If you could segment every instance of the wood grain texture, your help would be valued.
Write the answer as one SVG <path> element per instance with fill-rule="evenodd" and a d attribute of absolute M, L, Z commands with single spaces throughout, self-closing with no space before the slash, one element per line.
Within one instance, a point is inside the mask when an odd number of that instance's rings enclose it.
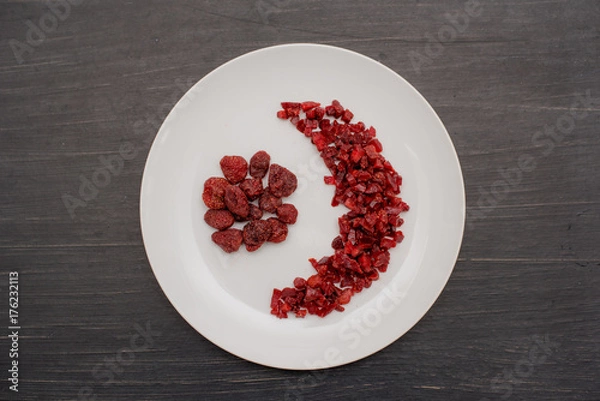
<path fill-rule="evenodd" d="M 50 9 L 45 1 L 5 1 L 0 4 L 0 290 L 5 305 L 8 271 L 19 270 L 22 324 L 19 395 L 10 393 L 2 377 L 0 400 L 82 400 L 87 388 L 100 400 L 309 400 L 316 399 L 339 400 L 600 400 L 600 109 L 599 32 L 600 4 L 596 0 L 566 1 L 479 1 L 478 15 L 423 66 L 416 68 L 409 54 L 427 55 L 428 39 L 449 23 L 447 15 L 465 10 L 465 1 L 274 1 L 169 1 L 126 2 L 89 0 L 70 7 L 69 15 L 18 63 L 10 47 L 11 39 L 27 42 L 28 19 L 36 24 Z M 444 121 L 460 157 L 466 185 L 469 219 L 460 256 L 448 285 L 430 312 L 405 336 L 377 354 L 351 365 L 316 373 L 273 370 L 240 360 L 208 342 L 179 317 L 160 289 L 147 262 L 139 229 L 138 198 L 145 158 L 160 122 L 188 87 L 223 62 L 254 49 L 287 42 L 316 42 L 342 46 L 379 60 L 406 78 L 425 96 Z M 66 193 L 77 195 L 81 175 L 89 177 L 100 164 L 98 157 L 116 155 L 125 143 L 137 152 L 115 178 L 71 218 L 60 197 Z M 93 370 L 130 347 L 137 324 L 159 332 L 151 346 L 138 350 L 108 386 Z M 485 208 L 481 192 L 490 191 L 506 169 L 516 168 L 522 155 L 530 155 L 537 165 L 511 185 L 494 207 Z M 537 132 L 559 124 L 580 95 L 587 92 L 594 102 L 576 104 L 576 111 L 585 115 L 551 147 L 533 141 Z M 549 340 L 547 357 L 529 370 L 524 364 L 536 342 Z M 0 367 L 6 373 L 8 341 L 1 328 Z"/>

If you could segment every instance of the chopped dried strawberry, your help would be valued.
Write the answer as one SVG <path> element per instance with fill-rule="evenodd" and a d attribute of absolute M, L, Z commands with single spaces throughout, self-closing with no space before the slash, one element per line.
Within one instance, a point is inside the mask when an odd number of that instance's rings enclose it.
<path fill-rule="evenodd" d="M 345 110 L 341 117 L 342 120 L 346 123 L 350 123 L 350 122 L 354 116 L 352 112 L 349 110 Z"/>
<path fill-rule="evenodd" d="M 306 288 L 306 284 L 307 286 L 306 280 L 300 277 L 298 277 L 294 279 L 294 287 L 298 289 L 302 289 Z"/>
<path fill-rule="evenodd" d="M 342 105 L 337 100 L 333 100 L 331 105 L 326 107 L 325 110 L 326 110 L 326 114 L 332 116 L 336 118 L 340 118 L 344 112 L 344 109 Z"/>
<path fill-rule="evenodd" d="M 283 109 L 295 108 L 299 108 L 301 107 L 301 103 L 295 102 L 283 102 L 282 101 L 281 106 Z"/>
<path fill-rule="evenodd" d="M 231 227 L 234 223 L 234 217 L 230 211 L 226 210 L 218 210 L 210 209 L 205 213 L 204 218 L 205 222 L 210 226 L 218 230 L 222 230 Z"/>
<path fill-rule="evenodd" d="M 221 247 L 225 252 L 229 253 L 237 251 L 240 247 L 243 241 L 243 235 L 241 230 L 233 228 L 230 228 L 223 231 L 218 231 L 213 233 L 211 237 L 214 243 Z"/>
<path fill-rule="evenodd" d="M 220 177 L 211 177 L 205 181 L 203 193 L 202 198 L 206 206 L 211 209 L 225 209 L 225 204 L 224 200 L 225 190 L 230 186 L 229 182 L 225 179 Z"/>
<path fill-rule="evenodd" d="M 325 176 L 324 179 L 324 183 L 328 185 L 335 185 L 335 178 L 331 176 Z"/>
<path fill-rule="evenodd" d="M 314 120 L 318 121 L 322 120 L 325 114 L 325 109 L 321 107 L 316 107 L 312 109 L 311 109 L 306 112 L 306 118 L 310 120 Z"/>
<path fill-rule="evenodd" d="M 306 112 L 319 106 L 320 106 L 320 103 L 311 101 L 307 101 L 302 103 L 301 102 L 301 107 L 304 112 Z"/>

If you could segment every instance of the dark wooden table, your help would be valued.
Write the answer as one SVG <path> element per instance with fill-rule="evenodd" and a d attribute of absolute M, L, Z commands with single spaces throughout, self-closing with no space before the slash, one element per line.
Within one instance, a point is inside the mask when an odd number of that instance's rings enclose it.
<path fill-rule="evenodd" d="M 0 2 L 0 287 L 1 294 L 0 399 L 37 400 L 478 400 L 600 400 L 600 43 L 600 4 L 597 0 L 528 2 L 491 0 L 467 1 L 302 1 L 298 0 L 137 2 L 64 0 Z M 225 61 L 257 48 L 288 42 L 317 42 L 349 48 L 383 62 L 406 78 L 429 100 L 444 122 L 456 146 L 466 182 L 468 218 L 461 254 L 449 283 L 432 309 L 411 331 L 383 351 L 351 365 L 316 373 L 275 370 L 238 359 L 205 340 L 179 316 L 162 292 L 147 261 L 141 237 L 138 212 L 140 182 L 149 146 L 167 112 L 191 85 Z M 102 160 L 121 152 L 130 156 L 108 185 L 82 199 L 79 192 L 82 180 L 92 179 Z M 9 272 L 18 272 L 18 357 L 10 357 Z M 8 388 L 12 362 L 18 361 L 18 394 Z"/>

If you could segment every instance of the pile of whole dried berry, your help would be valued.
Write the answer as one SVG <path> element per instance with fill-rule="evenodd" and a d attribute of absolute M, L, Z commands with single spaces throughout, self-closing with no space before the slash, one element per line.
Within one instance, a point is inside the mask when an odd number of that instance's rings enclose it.
<path fill-rule="evenodd" d="M 353 295 L 369 287 L 373 281 L 378 279 L 379 273 L 387 270 L 390 258 L 389 250 L 403 240 L 403 234 L 397 228 L 404 224 L 400 214 L 410 208 L 399 196 L 402 178 L 381 154 L 382 146 L 376 136 L 376 130 L 372 127 L 367 128 L 363 122 L 352 123 L 353 113 L 335 100 L 326 108 L 315 102 L 294 103 L 285 101 L 277 115 L 280 119 L 289 119 L 294 126 L 314 143 L 332 175 L 324 178 L 326 184 L 335 185 L 335 192 L 331 206 L 342 204 L 350 210 L 338 219 L 340 234 L 332 241 L 333 255 L 309 260 L 317 273 L 305 279 L 298 277 L 293 282 L 293 287 L 274 289 L 271 301 L 271 313 L 280 318 L 286 318 L 291 311 L 298 317 L 303 317 L 308 313 L 323 317 L 334 310 L 342 311 Z"/>
<path fill-rule="evenodd" d="M 219 163 L 224 177 L 211 177 L 205 181 L 202 199 L 209 209 L 204 216 L 205 223 L 218 230 L 212 234 L 212 240 L 226 252 L 230 253 L 238 250 L 243 243 L 248 251 L 254 252 L 266 242 L 280 243 L 286 239 L 288 232 L 287 225 L 296 223 L 298 212 L 292 204 L 282 202 L 282 198 L 290 196 L 297 188 L 297 178 L 291 171 L 277 164 L 270 164 L 270 155 L 262 149 L 252 156 L 249 164 L 242 156 L 224 156 Z M 232 227 L 235 222 L 246 222 L 242 229 Z M 277 216 L 263 219 L 264 212 L 275 214 Z M 268 174 L 267 187 L 263 183 L 263 178 Z"/>

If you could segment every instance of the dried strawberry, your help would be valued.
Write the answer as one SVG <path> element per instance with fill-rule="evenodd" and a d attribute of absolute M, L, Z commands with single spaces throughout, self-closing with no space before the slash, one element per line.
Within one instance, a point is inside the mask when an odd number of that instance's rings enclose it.
<path fill-rule="evenodd" d="M 333 100 L 331 105 L 326 107 L 325 110 L 326 110 L 326 114 L 332 116 L 336 118 L 340 118 L 344 112 L 344 108 L 341 105 L 338 100 Z"/>
<path fill-rule="evenodd" d="M 263 192 L 264 188 L 261 179 L 251 178 L 247 178 L 242 181 L 239 186 L 242 190 L 246 196 L 250 201 L 257 199 Z"/>
<path fill-rule="evenodd" d="M 345 110 L 341 117 L 342 120 L 346 123 L 350 123 L 350 122 L 354 116 L 352 112 L 349 110 Z"/>
<path fill-rule="evenodd" d="M 233 228 L 230 228 L 223 231 L 218 231 L 213 233 L 211 237 L 214 243 L 221 247 L 225 252 L 229 253 L 237 251 L 240 247 L 243 241 L 243 235 L 241 230 Z"/>
<path fill-rule="evenodd" d="M 268 240 L 269 242 L 278 243 L 283 242 L 287 238 L 288 232 L 288 228 L 286 224 L 276 218 L 272 217 L 265 220 L 270 224 L 271 228 L 271 234 Z"/>
<path fill-rule="evenodd" d="M 281 105 L 283 109 L 288 109 L 293 108 L 291 109 L 299 108 L 301 107 L 301 103 L 295 102 L 282 102 Z"/>
<path fill-rule="evenodd" d="M 224 196 L 226 188 L 230 186 L 229 182 L 226 179 L 218 177 L 211 177 L 205 181 L 203 193 L 202 198 L 207 207 L 211 209 L 225 209 Z"/>
<path fill-rule="evenodd" d="M 289 224 L 293 224 L 297 221 L 298 211 L 294 205 L 287 203 L 283 204 L 277 208 L 276 212 L 278 219 L 284 223 Z"/>
<path fill-rule="evenodd" d="M 268 184 L 269 190 L 275 197 L 288 197 L 294 192 L 297 187 L 297 177 L 289 170 L 277 164 L 272 164 L 269 171 Z"/>
<path fill-rule="evenodd" d="M 296 277 L 298 278 L 295 278 L 293 283 L 295 288 L 302 290 L 302 289 L 306 288 L 306 286 L 307 284 L 305 279 L 300 277 Z"/>
<path fill-rule="evenodd" d="M 248 220 L 260 220 L 263 216 L 263 211 L 257 206 L 251 203 L 249 206 L 250 208 L 248 218 Z"/>
<path fill-rule="evenodd" d="M 307 119 L 320 121 L 321 120 L 322 120 L 325 114 L 325 109 L 321 107 L 316 107 L 306 112 L 306 115 Z"/>
<path fill-rule="evenodd" d="M 224 198 L 225 204 L 228 210 L 236 216 L 241 218 L 245 218 L 249 215 L 250 209 L 248 200 L 246 196 L 242 190 L 237 186 L 230 186 L 226 188 Z"/>
<path fill-rule="evenodd" d="M 263 244 L 257 245 L 253 245 L 245 244 L 245 247 L 248 252 L 254 252 L 259 249 L 262 245 Z"/>
<path fill-rule="evenodd" d="M 254 250 L 259 249 L 253 247 L 259 247 L 270 238 L 271 234 L 271 225 L 268 221 L 264 220 L 254 220 L 256 221 L 251 221 L 244 226 L 243 233 L 243 239 L 246 246 L 249 251 L 248 247 L 250 247 Z"/>
<path fill-rule="evenodd" d="M 224 156 L 220 161 L 220 166 L 223 173 L 226 179 L 233 184 L 236 184 L 242 181 L 246 176 L 248 172 L 248 163 L 243 157 L 239 156 Z"/>
<path fill-rule="evenodd" d="M 250 159 L 249 172 L 252 177 L 258 179 L 262 179 L 267 173 L 269 169 L 270 160 L 270 156 L 266 151 L 261 150 L 254 154 Z"/>
<path fill-rule="evenodd" d="M 231 227 L 234 223 L 234 217 L 230 211 L 226 210 L 218 210 L 210 209 L 205 213 L 204 218 L 205 222 L 210 226 L 219 230 L 222 230 Z"/>
<path fill-rule="evenodd" d="M 260 209 L 266 212 L 271 213 L 276 213 L 277 208 L 282 205 L 282 201 L 280 197 L 275 196 L 268 191 L 264 191 L 262 195 L 260 196 L 259 201 L 259 205 Z"/>
<path fill-rule="evenodd" d="M 301 107 L 304 112 L 306 112 L 319 106 L 320 106 L 320 103 L 311 101 L 307 101 L 302 103 L 301 102 Z"/>

